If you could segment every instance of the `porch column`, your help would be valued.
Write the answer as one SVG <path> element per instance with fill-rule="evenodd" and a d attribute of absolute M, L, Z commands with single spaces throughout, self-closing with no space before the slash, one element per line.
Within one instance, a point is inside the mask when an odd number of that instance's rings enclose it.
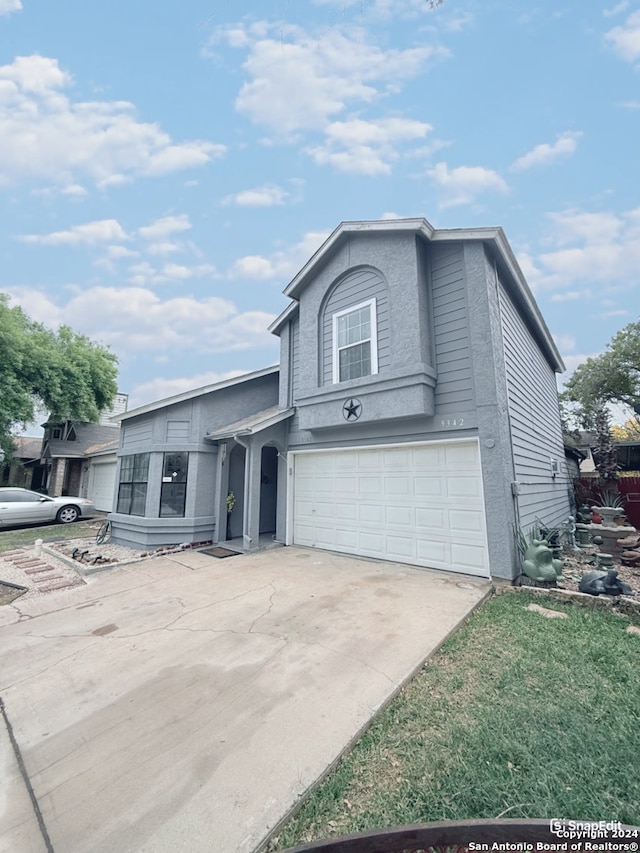
<path fill-rule="evenodd" d="M 226 541 L 227 531 L 227 497 L 229 493 L 229 469 L 230 461 L 229 457 L 230 449 L 229 443 L 222 441 L 219 445 L 216 467 L 216 491 L 214 503 L 215 523 L 216 527 L 214 535 L 216 543 Z"/>
<path fill-rule="evenodd" d="M 243 535 L 243 547 L 247 550 L 257 549 L 259 545 L 260 512 L 261 476 L 261 460 L 262 446 L 254 445 L 249 438 L 246 444 L 240 441 L 246 449 L 245 466 L 244 498 Z M 240 440 L 236 436 L 236 441 Z"/>

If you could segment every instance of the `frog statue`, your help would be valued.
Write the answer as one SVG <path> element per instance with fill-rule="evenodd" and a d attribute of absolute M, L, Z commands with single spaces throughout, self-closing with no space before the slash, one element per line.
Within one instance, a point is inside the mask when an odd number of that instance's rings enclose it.
<path fill-rule="evenodd" d="M 576 513 L 576 519 L 577 523 L 586 524 L 590 524 L 592 520 L 592 512 L 590 508 L 585 505 L 581 505 L 578 509 Z"/>
<path fill-rule="evenodd" d="M 554 558 L 546 540 L 533 539 L 526 551 L 524 556 L 523 569 L 524 574 L 533 580 L 543 582 L 555 582 L 563 579 L 562 571 L 563 565 L 562 561 Z"/>

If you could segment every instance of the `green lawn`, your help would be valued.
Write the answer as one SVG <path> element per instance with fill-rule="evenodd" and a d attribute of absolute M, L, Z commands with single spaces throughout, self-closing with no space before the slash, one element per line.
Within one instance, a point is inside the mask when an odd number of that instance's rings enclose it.
<path fill-rule="evenodd" d="M 387 707 L 325 782 L 310 794 L 295 817 L 282 830 L 269 849 L 275 850 L 332 836 L 409 823 L 496 817 L 563 818 L 618 821 L 640 825 L 640 636 L 625 632 L 630 620 L 608 610 L 563 603 L 526 593 L 498 595 L 486 603 Z M 531 601 L 567 614 L 568 618 L 550 619 L 526 609 Z"/>
<path fill-rule="evenodd" d="M 0 532 L 0 554 L 6 551 L 25 546 L 32 546 L 38 538 L 46 542 L 67 539 L 90 537 L 94 537 L 104 520 L 100 515 L 93 518 L 69 524 L 34 525 L 27 528 L 4 530 Z"/>

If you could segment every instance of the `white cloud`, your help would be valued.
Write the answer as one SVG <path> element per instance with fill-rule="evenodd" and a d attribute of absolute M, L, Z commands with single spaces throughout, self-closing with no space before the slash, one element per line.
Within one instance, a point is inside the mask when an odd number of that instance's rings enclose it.
<path fill-rule="evenodd" d="M 244 190 L 234 194 L 226 196 L 221 202 L 226 205 L 234 205 L 248 207 L 267 207 L 279 205 L 283 205 L 289 197 L 289 193 L 279 186 L 272 184 L 267 184 L 260 187 Z"/>
<path fill-rule="evenodd" d="M 588 291 L 570 291 L 562 293 L 553 294 L 550 301 L 554 302 L 575 301 L 580 299 L 589 298 L 592 292 Z"/>
<path fill-rule="evenodd" d="M 84 197 L 88 195 L 88 191 L 82 186 L 78 184 L 69 184 L 61 189 L 61 194 L 71 197 L 80 198 Z"/>
<path fill-rule="evenodd" d="M 622 0 L 614 6 L 610 8 L 602 10 L 605 17 L 611 17 L 616 15 L 624 11 L 628 8 L 629 4 L 628 0 Z"/>
<path fill-rule="evenodd" d="M 582 132 L 565 132 L 559 136 L 553 144 L 543 143 L 538 145 L 515 161 L 510 168 L 514 171 L 523 171 L 536 166 L 545 166 L 571 156 L 576 151 L 578 143 L 582 135 Z"/>
<path fill-rule="evenodd" d="M 431 125 L 416 120 L 394 117 L 368 121 L 360 119 L 330 123 L 326 129 L 326 141 L 324 145 L 310 146 L 307 150 L 317 164 L 331 164 L 341 171 L 368 175 L 387 174 L 391 172 L 390 162 L 398 158 L 396 146 L 401 143 L 424 138 L 432 129 Z"/>
<path fill-rule="evenodd" d="M 444 208 L 471 203 L 482 193 L 488 191 L 508 192 L 508 185 L 495 171 L 482 167 L 471 167 L 465 166 L 449 169 L 447 162 L 440 162 L 427 173 L 432 180 L 442 191 L 440 206 Z"/>
<path fill-rule="evenodd" d="M 241 370 L 233 370 L 221 373 L 212 371 L 198 374 L 192 376 L 169 379 L 161 377 L 136 385 L 129 396 L 129 408 L 131 409 L 176 395 L 240 376 L 249 371 Z"/>
<path fill-rule="evenodd" d="M 236 261 L 231 268 L 230 275 L 233 278 L 246 278 L 262 280 L 270 279 L 274 277 L 278 274 L 278 266 L 266 258 L 261 256 L 244 256 Z"/>
<path fill-rule="evenodd" d="M 22 242 L 49 245 L 96 245 L 102 243 L 127 240 L 128 236 L 117 220 L 110 219 L 91 222 L 83 225 L 73 226 L 65 231 L 59 231 L 44 235 L 23 235 L 19 238 Z"/>
<path fill-rule="evenodd" d="M 149 225 L 139 228 L 137 232 L 143 239 L 154 241 L 160 241 L 172 234 L 186 231 L 192 228 L 188 215 L 184 214 L 174 216 L 168 216 L 157 219 Z"/>
<path fill-rule="evenodd" d="M 177 251 L 180 251 L 182 247 L 179 243 L 164 241 L 150 244 L 147 248 L 147 252 L 152 255 L 161 255 L 170 254 Z"/>
<path fill-rule="evenodd" d="M 220 352 L 247 350 L 266 346 L 276 349 L 277 340 L 266 331 L 275 315 L 260 311 L 241 312 L 232 301 L 216 297 L 201 299 L 185 296 L 162 299 L 153 291 L 140 287 L 96 287 L 76 290 L 66 302 L 55 301 L 40 291 L 27 288 L 9 290 L 12 304 L 19 304 L 34 319 L 54 328 L 72 317 L 75 330 L 111 347 L 118 356 L 134 357 L 138 354 L 164 353 L 168 350 L 176 354 L 189 353 L 203 355 Z"/>
<path fill-rule="evenodd" d="M 131 284 L 137 287 L 170 283 L 183 282 L 193 278 L 213 277 L 217 274 L 214 266 L 209 264 L 201 264 L 193 266 L 189 266 L 172 263 L 165 263 L 158 269 L 146 260 L 129 266 L 130 280 Z"/>
<path fill-rule="evenodd" d="M 0 0 L 0 16 L 8 16 L 14 12 L 19 11 L 23 8 L 22 5 L 21 0 Z"/>
<path fill-rule="evenodd" d="M 63 91 L 73 82 L 70 74 L 60 68 L 57 59 L 33 55 L 16 58 L 11 65 L 0 66 L 0 185 L 25 180 L 45 181 L 67 187 L 77 185 L 81 177 L 102 188 L 125 182 L 139 175 L 156 175 L 203 165 L 225 153 L 225 147 L 201 140 L 176 143 L 156 124 L 139 122 L 134 105 L 125 101 L 72 102 Z"/>
<path fill-rule="evenodd" d="M 579 284 L 583 292 L 588 288 L 597 285 L 603 297 L 612 288 L 627 290 L 637 286 L 637 272 L 640 267 L 640 207 L 620 214 L 605 212 L 592 213 L 574 209 L 547 214 L 550 234 L 547 241 L 558 249 L 541 253 L 532 260 L 528 278 L 534 287 L 559 291 L 551 299 L 569 298 L 563 291 L 576 292 L 575 284 Z"/>
<path fill-rule="evenodd" d="M 300 242 L 286 249 L 281 249 L 274 252 L 268 257 L 258 255 L 246 256 L 238 259 L 232 266 L 228 274 L 230 278 L 240 278 L 260 280 L 267 280 L 276 278 L 288 280 L 296 274 L 299 270 L 318 249 L 324 241 L 329 236 L 329 232 L 307 232 Z"/>
<path fill-rule="evenodd" d="M 554 334 L 553 337 L 557 346 L 561 352 L 571 351 L 575 349 L 576 345 L 576 340 L 573 335 L 563 334 Z"/>
<path fill-rule="evenodd" d="M 627 18 L 624 25 L 615 27 L 605 34 L 605 39 L 612 47 L 615 53 L 623 60 L 633 63 L 640 59 L 640 11 L 636 11 Z"/>
<path fill-rule="evenodd" d="M 255 30 L 245 29 L 241 46 L 250 48 L 244 67 L 251 79 L 242 86 L 236 101 L 236 108 L 253 121 L 268 128 L 277 136 L 286 137 L 304 130 L 322 130 L 328 121 L 342 113 L 349 104 L 369 104 L 377 100 L 391 87 L 422 72 L 428 63 L 449 56 L 443 47 L 427 45 L 406 50 L 384 49 L 367 43 L 362 29 L 349 36 L 336 26 L 318 36 L 310 34 L 299 27 L 279 25 L 276 38 L 269 37 L 266 28 L 259 35 Z M 229 37 L 229 30 L 219 30 L 216 37 L 225 40 L 233 46 L 238 43 L 236 27 L 234 43 Z"/>
<path fill-rule="evenodd" d="M 558 246 L 563 246 L 582 239 L 587 243 L 594 244 L 610 243 L 615 240 L 625 225 L 620 218 L 612 213 L 606 212 L 591 213 L 575 209 L 568 209 L 561 212 L 555 212 L 547 215 L 552 224 L 553 229 L 549 237 L 549 241 Z"/>

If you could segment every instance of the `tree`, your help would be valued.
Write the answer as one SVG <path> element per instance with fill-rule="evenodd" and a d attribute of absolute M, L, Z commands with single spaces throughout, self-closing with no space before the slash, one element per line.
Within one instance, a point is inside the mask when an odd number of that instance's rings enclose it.
<path fill-rule="evenodd" d="M 576 404 L 575 414 L 585 427 L 591 426 L 597 411 L 608 403 L 618 403 L 634 408 L 640 404 L 640 320 L 628 325 L 614 336 L 603 354 L 588 359 L 575 370 L 562 395 L 563 401 Z"/>
<path fill-rule="evenodd" d="M 613 440 L 617 442 L 636 441 L 640 441 L 640 420 L 636 418 L 629 418 L 622 426 L 618 425 L 613 425 L 611 428 L 611 433 Z"/>
<path fill-rule="evenodd" d="M 613 448 L 608 403 L 621 404 L 640 412 L 640 321 L 628 325 L 614 336 L 602 354 L 588 359 L 576 369 L 567 383 L 561 398 L 564 422 L 572 421 L 585 429 L 596 429 L 596 445 L 593 450 L 595 463 L 601 477 L 606 481 L 615 478 L 616 464 L 615 452 Z"/>
<path fill-rule="evenodd" d="M 117 389 L 117 357 L 107 349 L 91 341 L 88 337 L 75 333 L 67 326 L 62 326 L 57 333 L 32 320 L 18 307 L 9 308 L 7 295 L 0 294 L 0 448 L 9 457 L 13 446 L 10 433 L 14 427 L 34 420 L 36 408 L 46 408 L 55 419 L 97 422 L 102 411 L 112 405 Z"/>

